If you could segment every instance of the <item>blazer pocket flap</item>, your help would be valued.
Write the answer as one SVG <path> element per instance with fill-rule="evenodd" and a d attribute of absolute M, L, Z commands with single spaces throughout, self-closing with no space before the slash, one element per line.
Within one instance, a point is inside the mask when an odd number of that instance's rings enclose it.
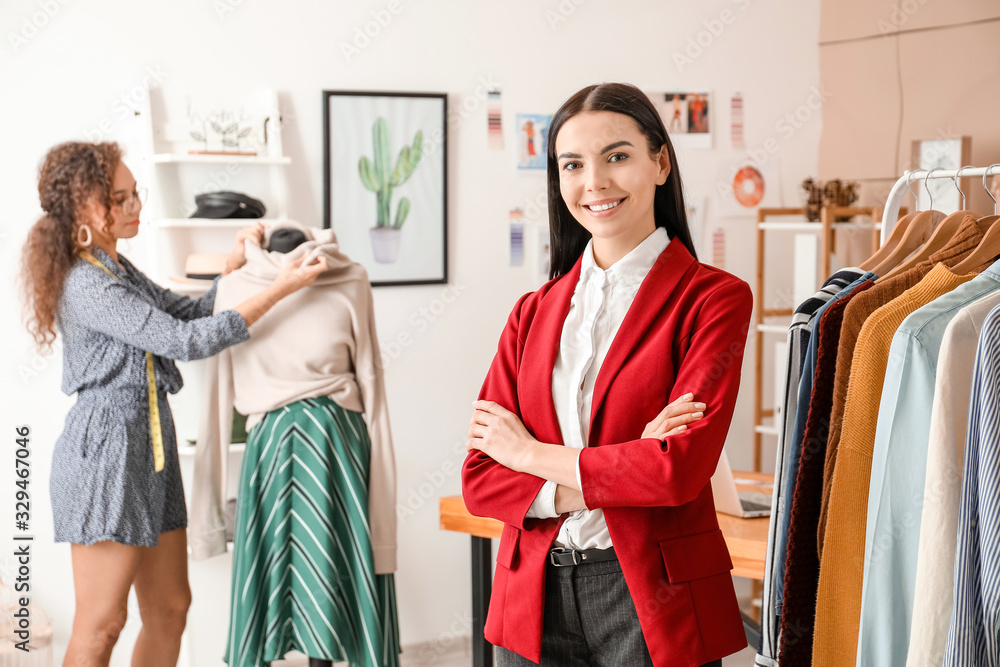
<path fill-rule="evenodd" d="M 520 530 L 508 524 L 505 524 L 503 530 L 500 543 L 497 554 L 497 563 L 511 570 L 517 552 L 520 534 Z"/>
<path fill-rule="evenodd" d="M 690 581 L 730 571 L 733 566 L 722 531 L 718 529 L 710 532 L 676 538 L 659 543 L 668 578 L 671 583 Z"/>

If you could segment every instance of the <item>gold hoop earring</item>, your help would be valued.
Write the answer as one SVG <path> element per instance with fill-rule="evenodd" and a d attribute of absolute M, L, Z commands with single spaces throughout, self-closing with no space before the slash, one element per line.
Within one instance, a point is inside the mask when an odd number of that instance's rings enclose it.
<path fill-rule="evenodd" d="M 92 242 L 92 233 L 88 225 L 84 223 L 79 226 L 76 237 L 77 242 L 81 247 L 86 248 L 90 246 Z M 85 232 L 86 240 L 81 240 L 80 236 L 80 232 Z"/>

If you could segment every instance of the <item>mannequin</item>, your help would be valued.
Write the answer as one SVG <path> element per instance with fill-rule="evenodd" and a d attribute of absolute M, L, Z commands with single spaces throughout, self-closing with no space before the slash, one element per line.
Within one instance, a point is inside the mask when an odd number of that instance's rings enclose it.
<path fill-rule="evenodd" d="M 232 667 L 263 667 L 294 649 L 310 657 L 311 667 L 345 661 L 366 667 L 397 667 L 399 654 L 394 582 L 396 525 L 394 460 L 369 281 L 365 269 L 342 253 L 333 232 L 285 221 L 267 231 L 261 247 L 247 247 L 247 265 L 220 280 L 219 307 L 254 293 L 285 264 L 322 258 L 328 266 L 311 289 L 262 318 L 253 331 L 253 344 L 236 348 L 206 364 L 207 393 L 196 457 L 191 526 L 193 558 L 201 558 L 225 551 L 225 536 L 218 531 L 218 514 L 231 494 L 239 499 L 234 530 L 231 614 L 225 661 Z M 236 494 L 226 491 L 229 427 L 228 418 L 234 408 L 247 416 L 248 435 Z"/>

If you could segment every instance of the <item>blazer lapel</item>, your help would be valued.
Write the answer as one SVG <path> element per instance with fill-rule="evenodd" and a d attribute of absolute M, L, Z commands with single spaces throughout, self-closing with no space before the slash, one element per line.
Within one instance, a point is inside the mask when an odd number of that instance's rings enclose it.
<path fill-rule="evenodd" d="M 535 422 L 529 427 L 537 439 L 564 445 L 552 395 L 551 382 L 554 365 L 558 355 L 562 331 L 569 309 L 572 297 L 580 276 L 581 260 L 577 259 L 571 271 L 558 280 L 543 297 L 529 328 L 521 361 L 521 367 L 526 369 L 536 381 L 518 383 L 522 417 L 528 412 L 541 418 L 541 423 Z M 534 410 L 529 406 L 538 406 Z"/>
<path fill-rule="evenodd" d="M 659 314 L 680 280 L 695 260 L 682 242 L 675 238 L 660 255 L 642 283 L 609 350 L 597 377 L 592 404 L 589 434 L 593 436 L 593 421 L 604 401 L 611 383 L 620 369 Z"/>

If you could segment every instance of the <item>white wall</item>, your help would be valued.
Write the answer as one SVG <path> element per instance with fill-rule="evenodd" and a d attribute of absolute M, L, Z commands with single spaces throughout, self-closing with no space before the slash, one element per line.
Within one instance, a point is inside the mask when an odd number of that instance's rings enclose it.
<path fill-rule="evenodd" d="M 469 1 L 405 0 L 385 27 L 349 62 L 341 51 L 388 2 L 268 2 L 264 0 L 179 0 L 169 3 L 119 3 L 108 0 L 6 0 L 1 11 L 0 80 L 4 158 L 0 166 L 5 208 L 0 224 L 4 313 L 19 311 L 12 285 L 22 241 L 37 212 L 36 169 L 47 148 L 60 141 L 91 136 L 104 120 L 112 138 L 122 129 L 119 101 L 155 71 L 168 99 L 203 89 L 277 88 L 285 113 L 285 147 L 293 159 L 291 216 L 313 225 L 322 223 L 321 89 L 355 89 L 447 92 L 453 106 L 470 110 L 449 128 L 449 286 L 379 288 L 375 294 L 380 338 L 384 345 L 408 333 L 412 340 L 387 367 L 387 386 L 396 446 L 400 503 L 413 499 L 416 511 L 400 522 L 397 585 L 403 643 L 434 642 L 441 648 L 470 631 L 469 540 L 438 530 L 436 497 L 460 492 L 459 466 L 469 414 L 507 314 L 517 297 L 541 283 L 535 269 L 536 230 L 545 224 L 544 211 L 529 221 L 526 263 L 520 268 L 507 267 L 507 216 L 509 209 L 543 200 L 544 176 L 518 173 L 513 169 L 513 116 L 515 112 L 552 113 L 569 94 L 590 83 L 620 79 L 652 91 L 711 90 L 715 95 L 715 149 L 678 151 L 689 194 L 709 202 L 707 229 L 727 229 L 727 269 L 753 284 L 755 261 L 752 217 L 718 219 L 713 194 L 723 165 L 744 154 L 729 147 L 729 97 L 738 90 L 746 96 L 746 145 L 778 170 L 768 187 L 777 186 L 788 205 L 798 204 L 798 182 L 816 172 L 821 111 L 814 110 L 791 126 L 785 117 L 805 105 L 819 80 L 817 40 L 819 3 L 790 0 L 718 0 L 702 3 L 629 0 Z M 33 599 L 52 616 L 60 657 L 70 632 L 73 603 L 69 545 L 53 543 L 47 484 L 50 453 L 71 400 L 60 393 L 60 358 L 38 358 L 16 317 L 3 320 L 3 432 L 9 444 L 15 423 L 33 428 Z M 190 652 L 198 666 L 220 664 L 227 619 L 228 561 L 226 557 L 191 566 L 195 602 L 189 621 Z M 749 346 L 744 384 L 727 450 L 735 467 L 750 467 L 752 374 Z M 502 85 L 506 151 L 486 150 L 486 105 L 475 96 L 483 80 Z M 12 532 L 12 462 L 0 463 L 0 524 L 6 540 Z M 113 664 L 124 666 L 137 623 L 133 617 Z M 446 289 L 458 297 L 431 321 L 425 314 Z M 783 259 L 772 267 L 778 280 L 789 271 Z M 679 65 L 674 56 L 688 49 L 692 59 Z M 773 443 L 767 445 L 765 468 L 773 462 Z M 776 243 L 768 252 L 777 259 L 785 246 Z"/>

